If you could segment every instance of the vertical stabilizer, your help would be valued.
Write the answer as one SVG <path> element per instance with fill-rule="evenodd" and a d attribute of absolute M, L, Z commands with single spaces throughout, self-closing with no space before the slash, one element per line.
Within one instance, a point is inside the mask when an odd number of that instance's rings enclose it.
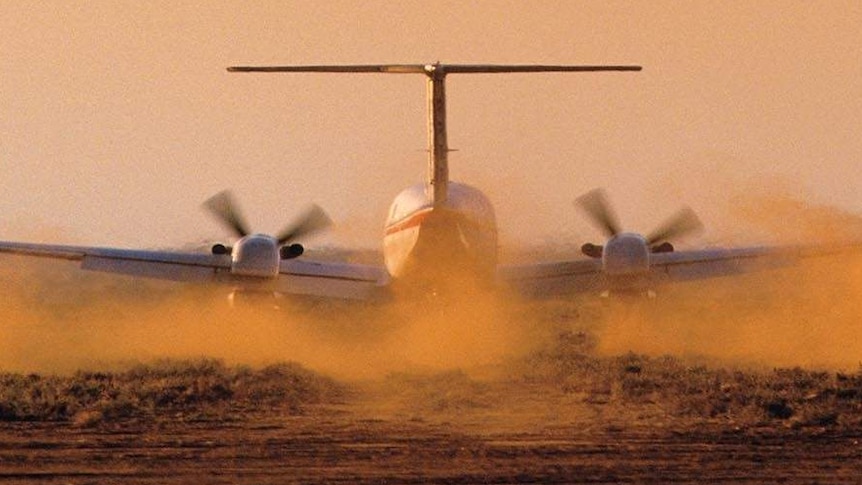
<path fill-rule="evenodd" d="M 444 206 L 448 195 L 448 154 L 449 150 L 447 138 L 445 88 L 445 70 L 438 71 L 435 66 L 428 66 L 428 146 L 429 154 L 427 184 L 428 195 L 435 207 Z"/>

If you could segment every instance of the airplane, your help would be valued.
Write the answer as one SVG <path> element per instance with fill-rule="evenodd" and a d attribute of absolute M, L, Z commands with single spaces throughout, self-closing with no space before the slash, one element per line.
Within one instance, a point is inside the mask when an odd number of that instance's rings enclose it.
<path fill-rule="evenodd" d="M 497 227 L 493 206 L 482 190 L 449 179 L 445 86 L 447 75 L 560 72 L 637 72 L 643 67 L 634 65 L 486 65 L 488 64 L 411 64 L 266 66 L 229 66 L 229 73 L 285 73 L 416 74 L 426 76 L 428 99 L 428 164 L 426 181 L 407 187 L 393 199 L 383 228 L 383 266 L 310 260 L 301 257 L 304 251 L 296 239 L 326 227 L 330 221 L 321 209 L 313 207 L 277 236 L 251 233 L 228 192 L 217 194 L 204 205 L 240 238 L 231 246 L 216 243 L 209 253 L 109 248 L 0 241 L 0 252 L 31 256 L 79 261 L 82 269 L 177 281 L 224 283 L 232 287 L 232 297 L 247 292 L 298 295 L 345 299 L 379 299 L 391 297 L 397 289 L 406 288 L 420 293 L 437 292 L 455 279 L 470 278 L 494 288 L 502 286 L 535 297 L 591 291 L 645 291 L 667 282 L 729 275 L 790 263 L 804 257 L 836 252 L 831 248 L 804 248 L 758 247 L 678 251 L 666 240 L 693 230 L 700 224 L 686 211 L 648 237 L 621 231 L 601 192 L 589 193 L 578 201 L 594 223 L 604 228 L 609 240 L 602 246 L 587 243 L 581 248 L 587 259 L 510 265 L 499 264 Z"/>

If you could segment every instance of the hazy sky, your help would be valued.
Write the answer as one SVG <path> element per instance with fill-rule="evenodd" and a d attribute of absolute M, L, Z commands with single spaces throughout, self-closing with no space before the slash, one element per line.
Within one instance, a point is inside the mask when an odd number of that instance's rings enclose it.
<path fill-rule="evenodd" d="M 596 236 L 570 203 L 578 195 L 597 186 L 607 187 L 627 228 L 646 231 L 682 204 L 691 204 L 711 229 L 735 224 L 726 204 L 753 187 L 778 187 L 800 198 L 862 214 L 862 135 L 862 5 L 858 2 L 657 2 L 491 1 L 137 2 L 34 2 L 0 0 L 0 239 L 165 248 L 226 235 L 201 209 L 199 203 L 222 188 L 233 188 L 255 230 L 276 231 L 309 201 L 321 203 L 338 223 L 336 241 L 378 246 L 387 205 L 400 189 L 425 177 L 425 80 L 418 76 L 275 74 L 229 74 L 224 67 L 240 64 L 431 62 L 643 64 L 642 73 L 452 76 L 448 84 L 452 176 L 484 189 L 495 204 L 504 242 L 532 233 L 542 241 Z"/>

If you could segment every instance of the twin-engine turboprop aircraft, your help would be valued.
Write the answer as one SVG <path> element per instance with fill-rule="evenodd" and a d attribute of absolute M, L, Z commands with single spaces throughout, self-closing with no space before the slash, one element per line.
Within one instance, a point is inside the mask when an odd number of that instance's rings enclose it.
<path fill-rule="evenodd" d="M 315 206 L 277 236 L 251 233 L 228 193 L 220 193 L 204 205 L 240 238 L 231 247 L 217 243 L 209 253 L 158 251 L 13 242 L 0 242 L 0 252 L 80 261 L 83 269 L 170 280 L 224 283 L 231 286 L 234 292 L 266 292 L 352 299 L 371 299 L 391 294 L 390 289 L 399 286 L 423 292 L 442 290 L 453 279 L 472 278 L 489 285 L 510 286 L 528 295 L 543 296 L 588 291 L 645 291 L 664 282 L 727 275 L 793 261 L 805 256 L 832 252 L 826 248 L 744 248 L 677 252 L 667 240 L 697 228 L 699 223 L 692 213 L 685 211 L 649 236 L 621 232 L 602 192 L 592 192 L 578 200 L 581 206 L 610 238 L 604 245 L 586 244 L 581 248 L 587 259 L 504 267 L 498 264 L 497 226 L 492 203 L 479 189 L 449 180 L 445 90 L 445 81 L 448 74 L 534 73 L 543 72 L 618 72 L 641 71 L 641 66 L 503 65 L 454 65 L 437 63 L 428 65 L 369 65 L 230 67 L 229 72 L 312 73 L 374 73 L 419 74 L 426 77 L 428 90 L 428 174 L 425 182 L 408 187 L 394 198 L 386 220 L 383 241 L 384 266 L 314 261 L 303 259 L 303 246 L 293 241 L 329 225 L 329 218 Z"/>

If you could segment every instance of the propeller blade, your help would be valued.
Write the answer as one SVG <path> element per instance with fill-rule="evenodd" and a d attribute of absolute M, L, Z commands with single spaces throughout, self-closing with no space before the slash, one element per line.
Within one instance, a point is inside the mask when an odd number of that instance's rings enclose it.
<path fill-rule="evenodd" d="M 204 205 L 214 216 L 239 237 L 243 237 L 249 234 L 248 226 L 245 222 L 236 205 L 230 192 L 228 191 L 222 191 L 205 201 Z"/>
<path fill-rule="evenodd" d="M 602 230 L 608 237 L 612 237 L 621 232 L 617 218 L 606 197 L 604 190 L 600 189 L 595 189 L 575 199 L 575 204 L 580 208 L 588 215 L 592 223 Z"/>
<path fill-rule="evenodd" d="M 280 245 L 302 236 L 324 229 L 332 224 L 332 222 L 328 215 L 317 204 L 311 206 L 292 224 L 281 231 L 277 238 Z"/>
<path fill-rule="evenodd" d="M 692 209 L 686 206 L 649 234 L 646 239 L 650 245 L 663 241 L 681 236 L 685 234 L 696 232 L 702 229 L 703 225 Z"/>

